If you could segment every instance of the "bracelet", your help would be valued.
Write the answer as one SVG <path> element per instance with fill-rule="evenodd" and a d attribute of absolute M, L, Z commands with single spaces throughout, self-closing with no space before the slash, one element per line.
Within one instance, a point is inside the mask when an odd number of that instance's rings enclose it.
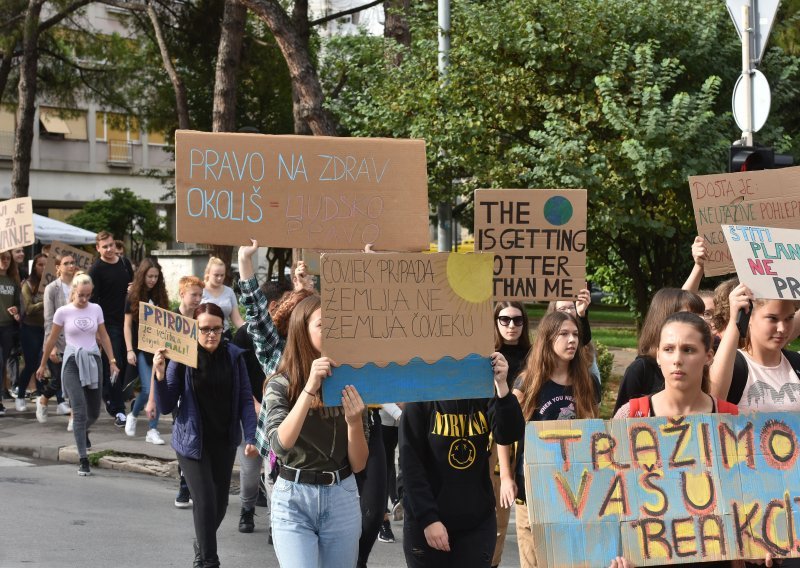
<path fill-rule="evenodd" d="M 303 389 L 303 393 L 304 392 L 310 396 L 311 396 L 317 399 L 318 395 L 317 393 L 312 393 L 308 391 L 305 389 Z"/>
<path fill-rule="evenodd" d="M 134 352 L 134 350 L 132 349 L 130 349 L 126 351 L 129 352 L 127 353 Z"/>
<path fill-rule="evenodd" d="M 110 359 L 110 364 L 115 364 L 115 366 L 117 362 L 116 359 Z"/>

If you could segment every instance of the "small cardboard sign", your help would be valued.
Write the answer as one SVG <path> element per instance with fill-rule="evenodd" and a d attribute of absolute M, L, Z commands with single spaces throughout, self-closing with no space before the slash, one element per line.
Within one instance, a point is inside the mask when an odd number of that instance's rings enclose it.
<path fill-rule="evenodd" d="M 197 321 L 177 313 L 166 310 L 145 302 L 139 302 L 139 329 L 138 346 L 140 350 L 155 354 L 161 349 L 166 348 L 166 357 L 173 361 L 197 368 L 197 346 L 198 330 Z"/>
<path fill-rule="evenodd" d="M 714 560 L 763 559 L 768 552 L 777 557 L 798 557 L 800 477 L 798 437 L 800 418 L 795 412 L 731 415 L 720 414 L 679 417 L 531 422 L 526 429 L 524 458 L 526 495 L 539 568 L 566 568 L 608 565 L 616 556 L 623 556 L 636 566 L 690 564 Z"/>
<path fill-rule="evenodd" d="M 32 200 L 29 196 L 23 198 L 11 199 L 0 202 L 0 252 L 8 251 L 13 249 L 32 245 L 35 241 L 34 230 Z"/>
<path fill-rule="evenodd" d="M 698 234 L 705 238 L 709 253 L 704 267 L 706 276 L 724 275 L 734 271 L 734 264 L 731 253 L 726 244 L 722 225 L 753 225 L 779 228 L 800 229 L 800 167 L 740 172 L 726 174 L 716 174 L 688 177 Z"/>
<path fill-rule="evenodd" d="M 69 255 L 74 258 L 76 265 L 76 271 L 81 271 L 88 272 L 95 259 L 95 255 L 84 250 L 73 247 L 58 241 L 54 241 L 51 245 L 50 253 L 47 258 L 42 278 L 45 286 L 57 278 L 57 271 L 56 256 L 62 256 Z"/>
<path fill-rule="evenodd" d="M 575 299 L 579 290 L 586 288 L 586 238 L 587 192 L 583 189 L 480 189 L 475 191 L 474 221 L 476 250 L 494 253 L 493 295 L 496 301 L 512 300 L 521 301 Z"/>
<path fill-rule="evenodd" d="M 722 229 L 727 241 L 739 280 L 750 288 L 756 298 L 800 300 L 800 230 L 746 226 L 722 225 Z"/>
<path fill-rule="evenodd" d="M 310 136 L 278 136 L 251 134 L 178 131 L 176 135 L 176 185 L 177 241 L 240 245 L 256 237 L 261 246 L 331 250 L 363 250 L 367 243 L 381 249 L 417 251 L 429 248 L 426 157 L 424 141 Z"/>
<path fill-rule="evenodd" d="M 338 364 L 331 376 L 323 382 L 324 399 L 338 405 L 343 385 L 354 384 L 366 403 L 407 402 L 425 400 L 490 397 L 493 389 L 492 373 L 489 357 L 494 350 L 491 283 L 492 275 L 492 256 L 484 254 L 362 253 L 351 254 L 323 253 L 321 258 L 322 306 L 323 327 L 322 352 Z"/>

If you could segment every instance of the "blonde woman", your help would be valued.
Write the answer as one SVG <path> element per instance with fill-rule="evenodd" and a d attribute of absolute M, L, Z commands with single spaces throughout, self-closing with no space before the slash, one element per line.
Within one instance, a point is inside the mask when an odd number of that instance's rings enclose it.
<path fill-rule="evenodd" d="M 237 298 L 233 290 L 224 284 L 226 273 L 226 266 L 222 260 L 216 257 L 211 257 L 205 269 L 205 286 L 203 290 L 203 297 L 201 303 L 214 303 L 220 307 L 224 315 L 225 334 L 228 339 L 232 339 L 232 334 L 230 328 L 230 322 L 237 328 L 244 326 L 244 321 L 239 311 L 239 306 Z"/>
<path fill-rule="evenodd" d="M 97 343 L 98 338 L 109 360 L 112 379 L 120 373 L 104 323 L 103 311 L 100 306 L 89 301 L 93 290 L 92 278 L 83 272 L 73 278 L 71 286 L 70 303 L 55 311 L 51 330 L 44 346 L 42 359 L 36 375 L 40 380 L 44 377 L 47 361 L 63 329 L 66 342 L 63 360 L 62 381 L 70 396 L 73 415 L 73 431 L 80 460 L 78 475 L 83 476 L 91 475 L 87 452 L 91 445 L 88 438 L 88 429 L 99 417 L 102 398 L 102 372 L 101 355 Z"/>

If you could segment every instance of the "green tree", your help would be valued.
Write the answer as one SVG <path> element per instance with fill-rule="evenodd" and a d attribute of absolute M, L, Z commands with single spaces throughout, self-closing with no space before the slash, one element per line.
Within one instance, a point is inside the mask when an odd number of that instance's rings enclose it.
<path fill-rule="evenodd" d="M 104 230 L 110 231 L 118 239 L 129 239 L 131 243 L 131 257 L 136 263 L 161 241 L 168 241 L 171 237 L 157 213 L 152 203 L 145 199 L 137 197 L 129 188 L 111 188 L 105 192 L 108 198 L 91 201 L 85 205 L 81 211 L 70 216 L 67 221 L 72 224 L 96 232 Z"/>
<path fill-rule="evenodd" d="M 637 311 L 644 312 L 655 289 L 682 283 L 690 267 L 689 249 L 695 230 L 687 181 L 689 175 L 723 171 L 729 142 L 739 137 L 729 109 L 729 95 L 740 70 L 739 43 L 723 3 L 713 0 L 686 2 L 682 0 L 510 0 L 470 1 L 453 4 L 451 67 L 445 84 L 438 79 L 436 67 L 435 2 L 419 2 L 411 18 L 412 43 L 399 66 L 387 65 L 381 52 L 402 47 L 380 39 L 339 42 L 336 58 L 361 60 L 363 65 L 352 65 L 349 80 L 328 103 L 344 129 L 353 135 L 421 137 L 428 141 L 429 202 L 465 197 L 461 221 L 471 227 L 471 193 L 477 187 L 586 187 L 589 197 L 589 273 L 595 281 L 615 291 Z M 800 83 L 794 59 L 776 49 L 770 56 L 781 73 L 781 88 L 774 91 L 774 106 L 797 104 L 791 93 Z M 763 139 L 790 142 L 798 134 L 774 127 L 763 132 Z M 335 76 L 325 79 L 326 86 L 339 85 Z M 781 125 L 780 115 L 770 122 Z"/>

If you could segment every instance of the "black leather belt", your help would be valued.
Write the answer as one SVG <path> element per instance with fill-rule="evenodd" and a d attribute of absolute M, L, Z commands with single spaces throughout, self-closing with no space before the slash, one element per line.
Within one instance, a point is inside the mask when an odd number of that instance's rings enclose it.
<path fill-rule="evenodd" d="M 348 465 L 337 471 L 317 471 L 292 468 L 287 466 L 280 466 L 279 477 L 298 483 L 329 486 L 340 483 L 352 474 L 351 467 Z"/>

